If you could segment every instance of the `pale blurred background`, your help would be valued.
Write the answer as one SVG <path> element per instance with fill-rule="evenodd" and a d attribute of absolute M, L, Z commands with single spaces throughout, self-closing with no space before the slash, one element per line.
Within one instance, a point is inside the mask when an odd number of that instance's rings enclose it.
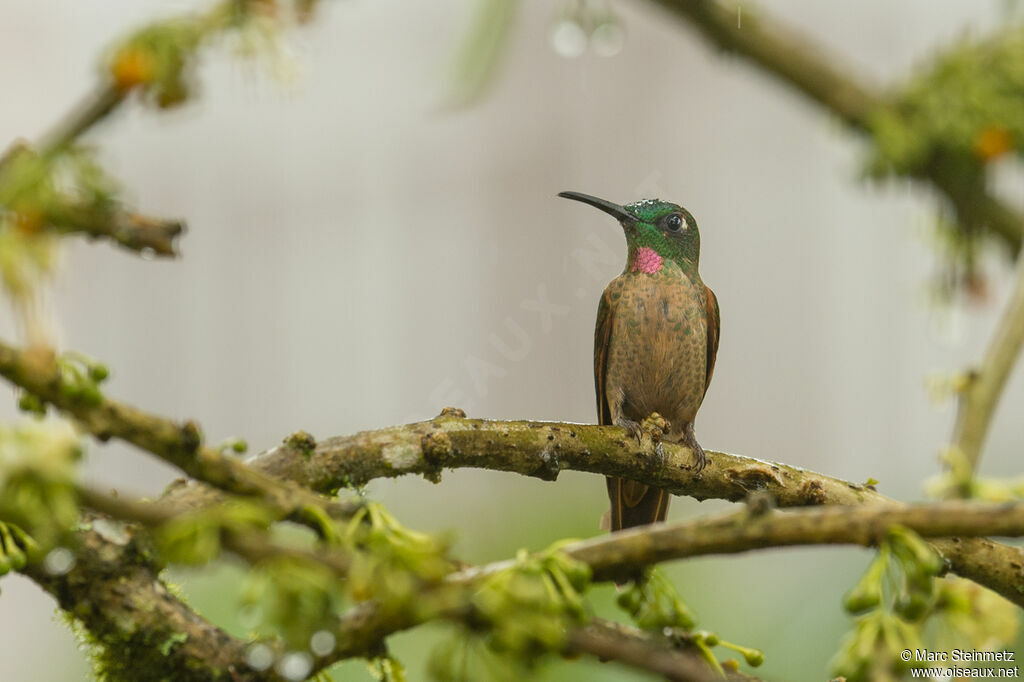
<path fill-rule="evenodd" d="M 979 358 L 1007 293 L 1007 264 L 998 256 L 987 260 L 992 296 L 983 307 L 934 309 L 925 293 L 938 259 L 925 237 L 937 206 L 929 192 L 904 186 L 867 187 L 857 181 L 861 146 L 821 111 L 742 62 L 717 56 L 689 29 L 645 1 L 615 3 L 626 41 L 617 56 L 562 57 L 551 47 L 552 2 L 523 2 L 495 83 L 480 104 L 461 110 L 446 106 L 452 59 L 476 8 L 470 0 L 422 2 L 352 0 L 323 4 L 319 20 L 289 36 L 297 76 L 282 84 L 265 64 L 240 61 L 221 49 L 204 61 L 200 102 L 160 116 L 134 105 L 90 136 L 142 212 L 187 219 L 182 261 L 148 262 L 104 244 L 71 243 L 52 298 L 60 342 L 111 364 L 108 394 L 173 417 L 198 419 L 211 440 L 239 434 L 260 451 L 300 427 L 320 438 L 429 417 L 451 403 L 478 417 L 594 421 L 591 351 L 596 302 L 605 283 L 620 271 L 625 254 L 620 229 L 603 214 L 554 197 L 569 188 L 624 202 L 655 194 L 685 205 L 697 217 L 703 236 L 702 273 L 722 304 L 722 340 L 715 377 L 696 427 L 704 447 L 782 461 L 857 481 L 876 478 L 882 493 L 917 500 L 951 431 L 953 406 L 931 404 L 924 383 L 929 373 L 957 370 Z M 688 561 L 669 568 L 704 627 L 766 652 L 762 675 L 775 680 L 820 680 L 850 621 L 839 603 L 871 556 L 861 549 L 807 549 Z M 36 138 L 91 85 L 103 47 L 141 22 L 201 4 L 176 1 L 1 0 L 0 5 L 0 147 L 19 137 Z M 457 530 L 459 555 L 471 560 L 496 559 L 564 537 L 594 535 L 607 498 L 600 477 L 565 472 L 556 484 L 466 469 L 446 474 L 439 487 L 418 479 L 375 482 L 369 492 L 414 528 Z M 865 77 L 886 83 L 964 31 L 984 31 L 1000 20 L 1001 3 L 922 0 L 821 3 L 814 0 L 766 0 L 759 5 L 830 45 Z M 0 679 L 46 681 L 88 679 L 88 667 L 48 596 L 19 575 L 0 580 Z M 92 446 L 86 468 L 92 480 L 130 492 L 156 494 L 176 473 L 124 445 Z M 982 469 L 995 475 L 1020 472 L 1024 383 L 1017 371 L 995 423 Z M 209 577 L 177 574 L 193 604 L 236 633 L 233 567 Z M 614 666 L 587 663 L 546 668 L 546 679 L 641 679 Z M 419 680 L 432 632 L 399 635 L 391 648 Z M 728 506 L 677 499 L 669 516 L 679 519 Z M 591 268 L 572 254 L 581 247 L 602 255 Z M 559 306 L 547 321 L 532 308 L 539 299 Z M 5 307 L 0 323 L 3 339 L 18 334 Z M 358 662 L 341 667 L 355 679 L 370 679 Z M 612 589 L 603 587 L 596 600 L 611 614 Z M 13 418 L 15 400 L 3 397 L 0 413 Z M 1023 188 L 1010 182 L 1011 200 L 1024 198 Z"/>

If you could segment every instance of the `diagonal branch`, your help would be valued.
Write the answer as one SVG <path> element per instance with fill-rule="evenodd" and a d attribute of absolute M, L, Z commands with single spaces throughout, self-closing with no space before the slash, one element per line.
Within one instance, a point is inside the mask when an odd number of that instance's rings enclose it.
<path fill-rule="evenodd" d="M 961 395 L 953 439 L 953 446 L 969 465 L 957 484 L 961 497 L 969 496 L 972 478 L 977 469 L 989 428 L 1004 387 L 1024 345 L 1024 257 L 1017 264 L 1015 287 L 1007 307 L 978 369 L 972 374 L 968 386 Z"/>
<path fill-rule="evenodd" d="M 688 22 L 716 47 L 724 51 L 740 55 L 836 114 L 846 123 L 860 130 L 867 130 L 869 114 L 883 102 L 869 85 L 859 80 L 838 64 L 838 59 L 824 48 L 799 31 L 767 16 L 760 9 L 743 13 L 742 20 L 738 20 L 737 9 L 713 0 L 653 0 L 654 4 L 660 5 L 676 16 Z"/>
<path fill-rule="evenodd" d="M 76 534 L 79 541 L 74 550 L 75 563 L 67 572 L 46 570 L 45 564 L 31 564 L 22 571 L 53 596 L 61 608 L 82 623 L 89 633 L 89 638 L 105 648 L 97 660 L 111 673 L 122 673 L 121 679 L 132 679 L 142 670 L 175 672 L 175 680 L 202 682 L 285 682 L 274 670 L 258 671 L 247 666 L 245 654 L 246 642 L 231 636 L 208 622 L 173 594 L 159 578 L 159 569 L 147 563 L 147 549 L 128 534 L 101 531 L 96 519 L 92 519 L 94 528 L 81 530 Z M 122 670 L 125 663 L 133 665 L 133 670 Z"/>
<path fill-rule="evenodd" d="M 196 479 L 228 492 L 245 496 L 257 496 L 281 515 L 318 529 L 321 519 L 316 509 L 338 519 L 350 515 L 354 505 L 331 501 L 294 482 L 279 480 L 250 467 L 241 461 L 204 445 L 198 426 L 192 422 L 179 424 L 102 396 L 86 400 L 61 372 L 53 354 L 47 350 L 22 351 L 0 341 L 0 375 L 76 419 L 84 428 L 101 440 L 119 438 L 155 455 Z"/>
<path fill-rule="evenodd" d="M 603 660 L 612 660 L 653 673 L 673 682 L 704 682 L 708 680 L 725 680 L 729 682 L 756 682 L 757 678 L 735 671 L 727 672 L 724 678 L 713 673 L 705 662 L 694 654 L 681 651 L 661 643 L 649 633 L 614 622 L 596 618 L 589 624 L 569 633 L 567 650 L 572 653 L 586 653 Z"/>
<path fill-rule="evenodd" d="M 124 102 L 130 91 L 119 88 L 112 82 L 105 82 L 96 86 L 92 92 L 88 93 L 81 103 L 53 128 L 45 137 L 42 143 L 43 154 L 48 156 L 62 152 L 86 132 L 108 116 Z"/>
<path fill-rule="evenodd" d="M 787 84 L 836 115 L 856 130 L 870 134 L 870 117 L 883 109 L 900 117 L 900 112 L 891 107 L 879 91 L 860 80 L 848 70 L 839 66 L 839 60 L 824 47 L 792 28 L 768 16 L 761 10 L 745 14 L 739 26 L 735 9 L 715 0 L 651 0 L 699 31 L 712 45 L 724 51 L 740 55 L 757 67 Z M 1024 232 L 1024 217 L 981 187 L 972 185 L 966 193 L 961 179 L 947 164 L 933 163 L 923 170 L 923 177 L 950 202 L 960 217 L 972 225 L 984 225 L 998 235 L 1016 252 L 1020 249 Z"/>

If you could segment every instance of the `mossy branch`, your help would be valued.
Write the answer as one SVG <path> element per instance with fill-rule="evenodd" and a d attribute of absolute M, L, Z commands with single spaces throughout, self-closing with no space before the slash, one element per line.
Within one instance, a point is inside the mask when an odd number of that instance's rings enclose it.
<path fill-rule="evenodd" d="M 821 542 L 874 543 L 892 523 L 899 523 L 928 536 L 957 534 L 1016 534 L 1024 531 L 1024 505 L 987 505 L 956 503 L 907 507 L 886 499 L 872 489 L 790 467 L 711 451 L 709 466 L 696 478 L 685 468 L 691 455 L 687 449 L 666 443 L 665 467 L 650 467 L 650 446 L 640 453 L 620 428 L 583 425 L 469 420 L 450 410 L 433 421 L 327 440 L 309 450 L 310 439 L 295 439 L 250 460 L 253 468 L 325 489 L 338 486 L 335 475 L 364 482 L 375 477 L 416 473 L 436 476 L 441 467 L 476 466 L 551 478 L 563 467 L 631 477 L 701 497 L 742 498 L 757 490 L 786 506 L 835 504 L 868 506 L 757 513 L 747 510 L 716 519 L 705 519 L 617 534 L 564 548 L 573 557 L 592 565 L 598 578 L 616 577 L 648 562 L 713 552 L 740 551 L 767 546 Z M 423 613 L 460 612 L 465 602 L 465 592 L 479 577 L 502 566 L 498 564 L 455 574 L 425 599 L 433 605 L 419 615 L 369 602 L 359 605 L 339 620 L 334 630 L 338 644 L 333 654 L 317 664 L 371 653 L 388 634 L 419 625 Z M 980 539 L 959 538 L 933 541 L 951 570 L 988 585 L 1011 599 L 1024 578 L 1014 573 L 1013 564 L 1021 565 L 1021 550 Z M 111 513 L 153 523 L 162 522 L 177 509 L 205 504 L 217 498 L 196 485 L 174 488 L 159 506 L 86 495 L 85 503 Z M 265 547 L 251 543 L 229 548 L 256 561 Z"/>
<path fill-rule="evenodd" d="M 65 573 L 50 573 L 44 563 L 30 565 L 22 571 L 53 596 L 60 607 L 87 630 L 86 639 L 102 647 L 96 653 L 98 666 L 110 674 L 110 679 L 165 680 L 173 670 L 175 680 L 219 682 L 284 682 L 275 672 L 253 670 L 245 663 L 245 642 L 212 625 L 175 596 L 159 578 L 159 568 L 151 564 L 146 543 L 137 543 L 131 533 L 122 533 L 98 523 L 99 519 L 86 517 L 83 530 L 76 533 L 75 564 Z"/>
<path fill-rule="evenodd" d="M 256 497 L 285 517 L 319 528 L 320 516 L 310 514 L 310 509 L 321 510 L 336 519 L 351 515 L 356 505 L 327 500 L 309 489 L 290 481 L 278 479 L 253 469 L 238 459 L 205 445 L 198 426 L 191 421 L 180 424 L 110 399 L 95 392 L 83 395 L 60 370 L 56 356 L 47 349 L 20 350 L 0 340 L 0 374 L 16 385 L 74 418 L 88 431 L 101 440 L 117 438 L 130 443 L 177 467 L 193 478 L 230 493 Z"/>
<path fill-rule="evenodd" d="M 649 441 L 639 448 L 621 428 L 579 424 L 465 419 L 460 410 L 446 409 L 438 419 L 324 440 L 306 452 L 286 443 L 253 457 L 247 463 L 256 470 L 322 491 L 333 491 L 349 485 L 360 485 L 375 478 L 417 474 L 436 480 L 445 468 L 472 467 L 517 473 L 552 481 L 564 469 L 630 478 L 700 500 L 712 498 L 739 501 L 756 491 L 764 491 L 781 507 L 817 505 L 891 505 L 899 503 L 877 492 L 872 486 L 857 484 L 787 465 L 709 450 L 707 467 L 696 477 L 690 469 L 693 454 L 684 446 L 664 442 L 665 462 L 660 466 Z M 931 544 L 947 561 L 951 571 L 993 590 L 1015 603 L 1024 607 L 1024 557 L 1020 549 L 982 538 L 936 539 Z M 189 507 L 205 503 L 210 493 L 199 486 L 184 486 L 172 492 L 168 499 Z"/>

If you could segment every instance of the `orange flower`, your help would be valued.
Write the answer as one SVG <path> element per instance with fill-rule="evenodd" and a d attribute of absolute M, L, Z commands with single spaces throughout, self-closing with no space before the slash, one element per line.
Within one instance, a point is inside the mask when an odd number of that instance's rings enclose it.
<path fill-rule="evenodd" d="M 136 46 L 130 46 L 120 50 L 113 61 L 111 68 L 111 73 L 118 89 L 125 91 L 148 82 L 153 78 L 154 72 L 152 58 L 148 52 Z"/>
<path fill-rule="evenodd" d="M 44 222 L 42 213 L 37 208 L 31 208 L 21 209 L 14 212 L 12 218 L 13 227 L 18 232 L 24 235 L 31 235 L 37 233 L 43 226 Z"/>
<path fill-rule="evenodd" d="M 991 125 L 982 129 L 974 139 L 974 151 L 977 157 L 986 162 L 997 158 L 1010 151 L 1014 148 L 1014 140 L 1009 131 L 999 125 Z"/>

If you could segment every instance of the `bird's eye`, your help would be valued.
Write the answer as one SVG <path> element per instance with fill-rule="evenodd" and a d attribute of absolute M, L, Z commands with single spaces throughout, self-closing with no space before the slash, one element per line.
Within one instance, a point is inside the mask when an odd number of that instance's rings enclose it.
<path fill-rule="evenodd" d="M 684 222 L 681 216 L 677 214 L 670 214 L 666 220 L 667 229 L 673 232 L 677 232 L 684 226 Z"/>

